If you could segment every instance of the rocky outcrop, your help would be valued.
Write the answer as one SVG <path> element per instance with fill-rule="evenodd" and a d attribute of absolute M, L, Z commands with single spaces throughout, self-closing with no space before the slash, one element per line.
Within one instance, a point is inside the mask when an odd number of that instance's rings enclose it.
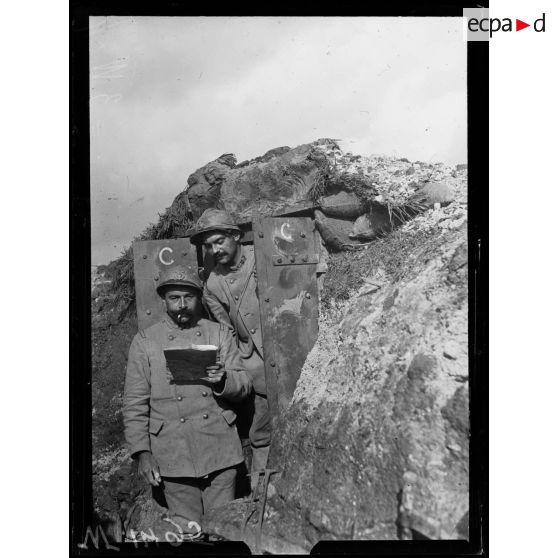
<path fill-rule="evenodd" d="M 219 207 L 225 209 L 241 220 L 250 220 L 253 212 L 270 213 L 282 207 L 313 199 L 320 194 L 328 168 L 329 162 L 325 151 L 327 147 L 339 150 L 338 146 L 330 140 L 320 140 L 311 144 L 306 144 L 292 149 L 285 147 L 270 150 L 265 155 L 243 163 L 237 166 L 234 156 L 230 154 L 224 155 L 193 173 L 188 179 L 187 197 L 194 221 L 207 207 Z"/>

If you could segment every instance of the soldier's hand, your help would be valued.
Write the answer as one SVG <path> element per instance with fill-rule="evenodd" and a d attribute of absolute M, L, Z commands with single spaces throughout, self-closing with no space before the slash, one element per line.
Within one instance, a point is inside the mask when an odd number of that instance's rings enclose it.
<path fill-rule="evenodd" d="M 216 364 L 206 367 L 207 375 L 206 380 L 213 384 L 218 384 L 223 381 L 224 381 L 226 376 L 226 372 L 223 366 L 220 362 L 216 362 Z"/>
<path fill-rule="evenodd" d="M 161 478 L 158 464 L 150 451 L 144 451 L 138 455 L 138 472 L 144 480 L 153 486 L 158 486 L 161 481 Z"/>

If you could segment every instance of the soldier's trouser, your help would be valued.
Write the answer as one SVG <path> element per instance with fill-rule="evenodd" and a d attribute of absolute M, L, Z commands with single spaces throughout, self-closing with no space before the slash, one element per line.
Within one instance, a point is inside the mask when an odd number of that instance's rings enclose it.
<path fill-rule="evenodd" d="M 250 442 L 252 457 L 250 470 L 253 472 L 264 469 L 266 466 L 271 438 L 271 420 L 266 396 L 253 392 L 249 398 L 240 404 L 236 406 L 238 417 L 237 427 L 241 438 L 249 438 Z M 257 476 L 251 476 L 251 487 L 253 489 L 257 480 Z"/>
<path fill-rule="evenodd" d="M 269 446 L 271 439 L 271 416 L 270 418 L 267 396 L 254 393 L 250 413 L 251 422 L 249 432 L 249 438 L 253 449 Z"/>
<path fill-rule="evenodd" d="M 237 466 L 214 472 L 203 478 L 187 477 L 163 477 L 163 490 L 166 502 L 171 514 L 180 516 L 186 519 L 198 522 L 202 526 L 202 517 L 209 509 L 220 506 L 234 499 L 235 495 L 235 485 Z"/>
<path fill-rule="evenodd" d="M 266 396 L 254 393 L 254 410 L 249 432 L 249 436 L 252 449 L 252 455 L 251 472 L 259 471 L 266 468 L 269 451 L 269 447 L 271 439 L 271 420 Z M 251 476 L 251 486 L 253 491 L 257 483 L 258 476 Z"/>

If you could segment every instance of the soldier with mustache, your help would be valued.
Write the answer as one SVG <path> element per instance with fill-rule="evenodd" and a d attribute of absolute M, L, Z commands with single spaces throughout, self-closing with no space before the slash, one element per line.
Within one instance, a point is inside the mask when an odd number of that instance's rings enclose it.
<path fill-rule="evenodd" d="M 212 316 L 219 322 L 227 326 L 234 335 L 243 364 L 251 379 L 254 389 L 253 393 L 242 407 L 242 414 L 249 427 L 249 436 L 252 453 L 251 472 L 260 471 L 266 467 L 271 437 L 271 429 L 264 370 L 262 338 L 255 266 L 254 247 L 240 244 L 242 232 L 233 219 L 226 211 L 210 208 L 203 213 L 196 224 L 195 234 L 191 236 L 191 242 L 195 245 L 203 245 L 207 254 L 214 258 L 215 265 L 208 278 L 204 290 L 204 300 Z M 257 476 L 252 474 L 252 489 L 257 481 Z"/>
<path fill-rule="evenodd" d="M 175 265 L 161 275 L 157 290 L 165 305 L 166 313 L 162 320 L 135 335 L 129 351 L 123 402 L 123 419 L 126 437 L 133 458 L 138 460 L 138 473 L 154 487 L 154 497 L 162 492 L 172 520 L 180 526 L 186 534 L 199 535 L 202 518 L 208 509 L 222 505 L 235 498 L 237 467 L 243 460 L 242 448 L 236 427 L 236 414 L 231 403 L 245 399 L 252 391 L 251 381 L 239 356 L 234 339 L 227 326 L 202 318 L 202 285 L 196 270 Z M 216 345 L 218 357 L 216 364 L 207 367 L 205 378 L 176 383 L 168 369 L 164 353 L 165 349 L 189 348 L 193 345 Z"/>

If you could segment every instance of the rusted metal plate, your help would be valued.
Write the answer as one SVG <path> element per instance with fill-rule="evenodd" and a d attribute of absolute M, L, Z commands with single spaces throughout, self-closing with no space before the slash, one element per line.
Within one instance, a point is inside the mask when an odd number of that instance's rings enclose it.
<path fill-rule="evenodd" d="M 309 254 L 307 253 L 299 253 L 295 254 L 292 254 L 287 258 L 281 255 L 272 257 L 272 261 L 273 265 L 277 266 L 294 265 L 299 265 L 314 264 L 318 263 L 318 254 L 314 253 Z"/>
<path fill-rule="evenodd" d="M 314 232 L 314 223 L 310 217 L 257 217 L 253 222 L 254 240 L 265 366 L 268 399 L 273 423 L 289 404 L 303 365 L 317 338 L 318 332 L 318 291 L 316 275 L 319 249 Z M 309 262 L 302 261 L 305 255 Z"/>
<path fill-rule="evenodd" d="M 190 266 L 194 269 L 198 268 L 196 249 L 190 242 L 188 238 L 139 241 L 133 243 L 135 289 L 136 295 L 136 305 L 138 320 L 138 327 L 143 330 L 161 319 L 165 311 L 161 298 L 157 295 L 156 290 L 160 274 L 164 269 L 178 265 Z"/>
<path fill-rule="evenodd" d="M 307 216 L 312 215 L 313 211 L 317 206 L 317 204 L 313 202 L 307 201 L 301 201 L 291 205 L 287 205 L 280 209 L 274 212 L 274 217 L 285 216 Z"/>

